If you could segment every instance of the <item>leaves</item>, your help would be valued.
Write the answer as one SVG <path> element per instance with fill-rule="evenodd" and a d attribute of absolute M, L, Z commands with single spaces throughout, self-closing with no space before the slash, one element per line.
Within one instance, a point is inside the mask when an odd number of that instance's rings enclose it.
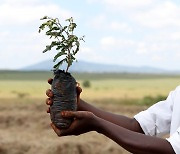
<path fill-rule="evenodd" d="M 65 63 L 66 59 L 64 59 L 62 60 L 53 66 L 54 69 L 59 69 L 59 66 L 63 64 L 64 61 Z"/>
<path fill-rule="evenodd" d="M 48 18 L 48 16 L 44 16 L 44 17 L 39 20 L 49 19 Z"/>
<path fill-rule="evenodd" d="M 42 53 L 48 52 L 46 51 L 51 50 L 51 47 L 50 46 L 46 46 L 46 49 L 42 51 L 44 52 Z"/>
<path fill-rule="evenodd" d="M 67 63 L 67 67 L 66 71 L 68 71 L 69 68 L 76 59 L 74 56 L 76 55 L 79 50 L 80 45 L 80 41 L 84 41 L 84 36 L 83 36 L 79 38 L 75 35 L 73 33 L 75 29 L 78 26 L 74 22 L 72 17 L 66 20 L 68 23 L 68 25 L 62 26 L 58 18 L 53 18 L 46 16 L 45 16 L 39 20 L 45 20 L 45 22 L 40 25 L 39 28 L 39 33 L 44 30 L 47 29 L 45 34 L 51 39 L 53 39 L 53 40 L 49 46 L 48 44 L 43 52 L 44 53 L 48 51 L 52 50 L 53 47 L 55 47 L 56 51 L 59 51 L 54 57 L 53 61 L 55 62 L 55 61 L 60 58 L 63 60 L 61 60 L 56 64 L 54 66 L 55 69 L 58 69 L 63 62 L 65 62 Z M 61 58 L 64 57 L 65 55 L 65 58 Z"/>
<path fill-rule="evenodd" d="M 54 62 L 60 57 L 62 57 L 60 56 L 67 54 L 63 51 L 62 51 L 58 53 L 57 53 L 54 58 L 53 61 Z"/>

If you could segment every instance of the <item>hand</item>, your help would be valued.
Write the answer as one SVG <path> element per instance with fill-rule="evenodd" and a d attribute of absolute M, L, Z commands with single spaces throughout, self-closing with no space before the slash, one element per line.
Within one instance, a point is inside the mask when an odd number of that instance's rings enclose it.
<path fill-rule="evenodd" d="M 65 118 L 74 118 L 74 120 L 70 126 L 69 128 L 65 129 L 61 129 L 61 130 L 56 127 L 52 122 L 51 125 L 51 126 L 55 132 L 59 137 L 62 136 L 74 135 L 78 135 L 89 132 L 90 131 L 94 131 L 95 129 L 97 117 L 92 113 L 87 111 L 62 111 L 61 114 L 62 117 Z"/>
<path fill-rule="evenodd" d="M 48 105 L 52 105 L 53 103 L 52 99 L 53 97 L 53 93 L 49 88 L 47 91 L 46 89 L 46 94 L 48 97 L 46 100 L 46 104 Z M 80 86 L 78 82 L 77 84 L 76 90 L 77 92 L 77 107 L 78 109 L 78 105 L 80 100 L 80 94 L 82 91 L 81 87 Z M 51 85 L 53 81 L 53 80 L 51 77 L 49 80 L 48 78 L 48 83 Z M 50 113 L 50 109 L 48 106 L 47 113 Z"/>

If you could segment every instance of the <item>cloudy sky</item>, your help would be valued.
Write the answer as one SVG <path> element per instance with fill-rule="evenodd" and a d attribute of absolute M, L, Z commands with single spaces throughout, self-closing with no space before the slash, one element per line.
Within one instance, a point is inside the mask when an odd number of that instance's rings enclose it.
<path fill-rule="evenodd" d="M 81 51 L 77 54 L 77 59 L 87 61 L 103 63 L 137 66 L 150 66 L 168 69 L 171 70 L 180 70 L 180 0 L 96 0 L 29 0 L 0 0 L 0 69 L 16 69 L 49 59 L 53 58 L 55 51 L 44 54 L 42 52 L 49 39 L 42 33 L 38 34 L 38 28 L 41 23 L 39 19 L 45 15 L 53 17 L 57 17 L 62 21 L 72 16 L 77 24 L 78 26 L 75 33 L 80 36 L 85 35 L 85 43 L 81 43 Z"/>

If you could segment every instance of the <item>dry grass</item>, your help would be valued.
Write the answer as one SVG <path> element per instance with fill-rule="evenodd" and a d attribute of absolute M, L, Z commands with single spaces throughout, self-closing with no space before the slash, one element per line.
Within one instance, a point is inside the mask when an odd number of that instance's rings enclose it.
<path fill-rule="evenodd" d="M 45 90 L 50 87 L 45 80 L 51 75 L 49 74 L 45 75 L 40 72 L 38 81 L 35 71 L 35 76 L 31 73 L 20 73 L 12 72 L 9 76 L 5 74 L 4 77 L 1 73 L 0 86 L 1 87 L 0 94 L 0 154 L 127 154 L 127 152 L 114 142 L 102 135 L 98 134 L 95 132 L 88 133 L 77 137 L 73 137 L 75 136 L 58 138 L 50 127 L 50 121 L 49 116 L 46 112 L 46 105 L 44 104 L 45 94 Z M 150 96 L 165 95 L 165 96 L 179 84 L 179 78 L 137 78 L 135 76 L 130 78 L 104 79 L 94 79 L 90 80 L 91 84 L 91 88 L 83 88 L 82 98 L 91 102 L 97 103 L 95 105 L 106 110 L 117 113 L 124 114 L 131 117 L 147 107 L 131 105 L 126 106 L 119 100 L 138 98 L 142 98 L 145 96 Z M 82 83 L 84 79 L 77 80 Z"/>
<path fill-rule="evenodd" d="M 82 97 L 87 100 L 91 100 L 106 99 L 140 99 L 146 96 L 154 96 L 161 95 L 165 96 L 178 85 L 179 85 L 179 78 L 156 78 L 154 79 L 114 79 L 94 80 L 90 80 L 91 84 L 91 88 L 83 88 L 83 92 L 81 96 Z M 47 80 L 2 80 L 1 78 L 0 83 L 0 88 L 1 86 L 0 94 L 0 98 L 15 98 L 19 97 L 20 98 L 24 97 L 35 98 L 43 98 L 46 89 L 50 88 L 50 85 L 45 81 Z M 78 80 L 81 84 L 82 85 L 83 80 Z"/>
<path fill-rule="evenodd" d="M 110 154 L 124 154 L 129 153 L 114 142 L 102 135 L 98 134 L 95 132 L 88 133 L 77 137 L 73 136 L 69 137 L 63 137 L 59 138 L 53 131 L 49 126 L 50 122 L 49 116 L 46 112 L 46 105 L 44 105 L 44 100 L 40 99 L 36 99 L 32 100 L 24 99 L 21 100 L 17 99 L 0 99 L 0 154 L 32 154 L 36 153 L 41 154 Z M 103 108 L 110 111 L 125 114 L 129 116 L 132 116 L 138 112 L 143 109 L 143 107 L 129 106 L 115 106 L 111 104 L 105 106 L 99 103 L 99 107 Z"/>

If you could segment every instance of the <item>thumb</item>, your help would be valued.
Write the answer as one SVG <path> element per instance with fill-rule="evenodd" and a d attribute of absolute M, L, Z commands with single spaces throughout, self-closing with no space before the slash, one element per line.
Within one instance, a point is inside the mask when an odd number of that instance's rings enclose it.
<path fill-rule="evenodd" d="M 81 118 L 82 116 L 83 115 L 81 111 L 62 111 L 61 114 L 62 117 L 67 118 Z"/>

